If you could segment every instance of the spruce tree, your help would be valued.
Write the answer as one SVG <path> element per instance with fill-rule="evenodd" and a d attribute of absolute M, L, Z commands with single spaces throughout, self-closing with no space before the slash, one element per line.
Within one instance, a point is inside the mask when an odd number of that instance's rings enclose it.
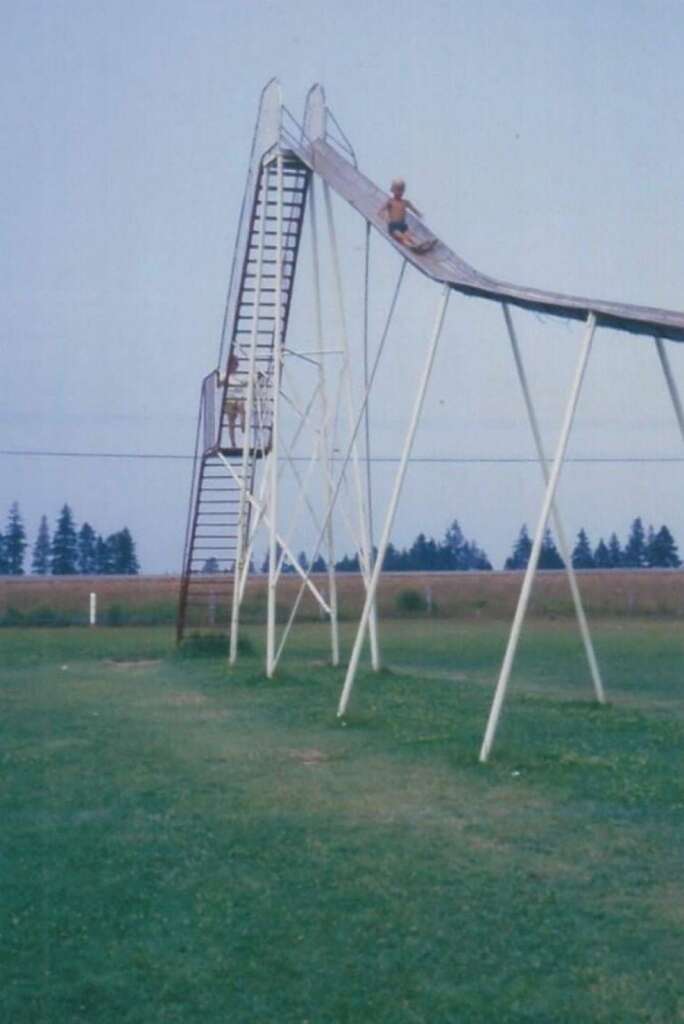
<path fill-rule="evenodd" d="M 468 568 L 465 547 L 466 543 L 465 538 L 458 522 L 455 518 L 446 531 L 442 547 L 442 554 L 440 560 L 440 568 L 452 570 L 458 570 Z"/>
<path fill-rule="evenodd" d="M 7 564 L 7 572 L 11 575 L 23 575 L 24 571 L 23 567 L 25 552 L 27 546 L 25 529 L 20 515 L 18 503 L 14 502 L 10 508 L 5 535 L 5 557 Z"/>
<path fill-rule="evenodd" d="M 492 571 L 492 566 L 485 552 L 474 542 L 466 542 L 464 549 L 467 569 L 483 571 Z"/>
<path fill-rule="evenodd" d="M 557 549 L 550 530 L 546 529 L 544 535 L 541 548 L 538 566 L 541 569 L 560 569 L 564 568 L 564 563 Z"/>
<path fill-rule="evenodd" d="M 615 569 L 619 568 L 623 563 L 623 555 L 618 538 L 615 532 L 612 532 L 609 538 L 608 549 L 608 568 Z"/>
<path fill-rule="evenodd" d="M 139 571 L 139 566 L 136 555 L 134 541 L 127 526 L 120 531 L 112 535 L 107 539 L 106 543 L 110 553 L 111 565 L 110 572 L 117 575 L 136 575 Z"/>
<path fill-rule="evenodd" d="M 653 549 L 656 535 L 653 527 L 650 523 L 646 532 L 646 537 L 644 551 L 644 564 L 648 567 L 652 567 L 652 559 L 654 555 Z"/>
<path fill-rule="evenodd" d="M 39 575 L 48 575 L 51 567 L 50 560 L 51 545 L 47 518 L 44 514 L 41 518 L 37 535 L 33 550 L 32 561 L 32 573 Z"/>
<path fill-rule="evenodd" d="M 525 569 L 527 566 L 532 547 L 532 543 L 528 534 L 526 525 L 523 523 L 513 549 L 512 555 L 507 558 L 505 563 L 504 568 L 508 570 L 518 570 Z"/>
<path fill-rule="evenodd" d="M 96 572 L 96 545 L 97 537 L 95 532 L 88 522 L 85 521 L 78 532 L 77 541 L 77 570 L 80 574 L 89 575 Z"/>
<path fill-rule="evenodd" d="M 327 572 L 327 564 L 323 556 L 320 553 L 314 560 L 311 567 L 311 571 L 314 573 L 323 573 Z"/>
<path fill-rule="evenodd" d="M 8 564 L 6 554 L 6 544 L 4 536 L 0 531 L 0 575 L 4 575 L 8 573 Z"/>
<path fill-rule="evenodd" d="M 18 503 L 14 502 L 11 506 L 8 515 L 7 525 L 4 537 L 5 545 L 5 558 L 7 565 L 7 573 L 11 575 L 23 575 L 23 567 L 25 552 L 27 546 L 25 529 L 20 515 Z"/>
<path fill-rule="evenodd" d="M 301 551 L 297 556 L 297 560 L 300 567 L 306 572 L 309 568 L 309 563 L 308 558 L 305 551 Z"/>
<path fill-rule="evenodd" d="M 604 541 L 601 537 L 595 550 L 593 558 L 595 567 L 599 569 L 606 569 L 611 567 L 611 563 L 609 550 Z"/>
<path fill-rule="evenodd" d="M 69 505 L 65 504 L 60 513 L 52 541 L 51 550 L 51 570 L 53 575 L 66 575 L 77 574 L 77 536 L 72 513 Z"/>
<path fill-rule="evenodd" d="M 644 527 L 641 518 L 637 516 L 632 523 L 628 540 L 623 553 L 622 563 L 624 567 L 633 568 L 643 568 L 646 564 L 646 548 Z"/>
<path fill-rule="evenodd" d="M 107 575 L 112 573 L 112 561 L 110 548 L 106 540 L 100 535 L 98 535 L 95 544 L 95 573 L 101 575 Z"/>
<path fill-rule="evenodd" d="M 578 534 L 577 542 L 572 553 L 572 564 L 575 569 L 590 569 L 595 567 L 595 560 L 593 556 L 587 535 L 582 527 Z"/>
<path fill-rule="evenodd" d="M 664 568 L 677 568 L 682 564 L 678 554 L 677 546 L 671 533 L 667 527 L 663 525 L 654 537 L 649 552 L 650 556 L 649 565 L 653 567 Z"/>

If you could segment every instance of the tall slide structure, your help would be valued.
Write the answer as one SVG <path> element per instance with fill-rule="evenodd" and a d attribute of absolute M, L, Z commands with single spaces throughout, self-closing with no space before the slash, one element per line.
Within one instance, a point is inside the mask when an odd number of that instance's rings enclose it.
<path fill-rule="evenodd" d="M 307 590 L 330 621 L 332 662 L 338 664 L 336 581 L 334 573 L 334 513 L 341 511 L 343 493 L 353 495 L 345 518 L 355 540 L 366 593 L 338 710 L 340 717 L 346 713 L 365 640 L 369 637 L 373 668 L 380 665 L 375 606 L 379 578 L 451 293 L 456 292 L 496 303 L 501 307 L 545 488 L 533 543 L 480 752 L 482 762 L 489 757 L 529 600 L 547 524 L 553 518 L 564 560 L 597 701 L 605 701 L 602 681 L 555 496 L 596 330 L 600 327 L 644 336 L 653 341 L 683 440 L 684 411 L 667 352 L 666 341 L 684 342 L 684 313 L 577 297 L 509 284 L 478 273 L 431 232 L 422 221 L 409 214 L 409 229 L 418 240 L 434 243 L 423 256 L 392 240 L 379 213 L 387 195 L 359 171 L 353 150 L 328 108 L 320 85 L 310 89 L 301 126 L 282 104 L 279 84 L 273 80 L 262 93 L 227 300 L 218 367 L 203 381 L 178 614 L 178 641 L 193 620 L 193 608 L 230 608 L 231 663 L 236 660 L 240 609 L 258 529 L 268 532 L 267 675 L 274 673 L 303 595 Z M 434 321 L 427 339 L 424 366 L 417 388 L 404 445 L 375 556 L 371 527 L 370 474 L 362 472 L 360 450 L 373 384 L 388 334 L 399 291 L 409 266 L 436 283 L 438 293 Z M 399 278 L 383 334 L 360 396 L 353 395 L 348 332 L 332 193 L 344 199 L 402 257 Z M 515 307 L 584 323 L 583 338 L 554 458 L 547 460 L 513 319 Z M 300 503 L 311 513 L 317 538 L 314 556 L 324 550 L 329 561 L 326 594 L 293 556 L 279 497 L 281 477 L 286 467 L 294 474 Z M 316 348 L 308 353 L 297 352 L 287 346 L 287 330 L 306 208 L 312 239 Z M 322 188 L 334 285 L 334 310 L 340 349 L 329 349 L 324 331 L 316 183 Z M 301 576 L 299 592 L 278 644 L 276 636 L 276 594 L 286 563 Z M 289 362 L 304 359 L 317 369 L 309 401 L 295 398 L 296 386 L 287 384 Z M 291 455 L 302 434 L 311 436 L 314 446 L 305 475 Z M 283 433 L 282 402 L 295 409 L 298 424 L 289 440 Z M 309 491 L 312 476 L 318 474 L 325 511 L 316 513 Z M 347 436 L 342 446 L 336 434 L 342 406 L 346 409 Z M 338 356 L 335 375 L 330 373 L 331 356 Z"/>

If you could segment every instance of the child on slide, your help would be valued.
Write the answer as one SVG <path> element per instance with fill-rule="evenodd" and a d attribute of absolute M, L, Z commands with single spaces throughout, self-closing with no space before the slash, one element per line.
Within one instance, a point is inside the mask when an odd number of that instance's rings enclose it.
<path fill-rule="evenodd" d="M 422 217 L 421 213 L 408 199 L 404 198 L 405 186 L 403 179 L 395 179 L 390 186 L 391 196 L 379 210 L 379 215 L 388 221 L 388 231 L 391 237 L 403 245 L 417 252 L 425 252 L 435 244 L 435 239 L 420 243 L 409 230 L 406 220 L 406 211 L 411 210 L 417 217 Z"/>

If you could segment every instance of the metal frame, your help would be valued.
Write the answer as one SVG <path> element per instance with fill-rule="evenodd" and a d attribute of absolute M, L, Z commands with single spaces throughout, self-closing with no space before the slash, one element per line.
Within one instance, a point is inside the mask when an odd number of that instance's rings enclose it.
<path fill-rule="evenodd" d="M 348 140 L 328 110 L 320 87 L 309 92 L 303 129 L 280 103 L 279 134 L 262 155 L 259 168 L 251 161 L 247 187 L 258 197 L 260 172 L 263 207 L 256 245 L 253 310 L 247 348 L 240 346 L 248 361 L 244 441 L 238 471 L 216 446 L 211 452 L 239 487 L 238 531 L 232 591 L 230 664 L 237 662 L 240 612 L 257 535 L 263 526 L 268 532 L 268 586 L 266 638 L 266 675 L 274 676 L 305 592 L 310 593 L 330 622 L 331 663 L 338 666 L 340 659 L 334 514 L 347 514 L 349 532 L 357 548 L 365 597 L 338 705 L 337 716 L 346 715 L 365 640 L 368 636 L 373 670 L 381 667 L 376 605 L 379 580 L 453 289 L 500 303 L 544 484 L 544 492 L 532 546 L 478 757 L 485 763 L 491 754 L 537 570 L 545 531 L 552 516 L 566 570 L 596 700 L 605 703 L 604 688 L 556 498 L 556 492 L 598 323 L 644 333 L 648 324 L 671 339 L 684 334 L 675 313 L 652 319 L 652 311 L 601 303 L 593 305 L 548 293 L 523 291 L 454 268 L 451 253 L 444 246 L 422 266 L 410 252 L 402 251 L 401 270 L 382 336 L 369 369 L 369 333 L 370 225 L 378 226 L 375 205 L 378 190 L 365 178 L 353 194 L 356 160 Z M 374 559 L 369 401 L 407 265 L 415 264 L 442 287 L 377 553 Z M 511 311 L 512 304 L 578 319 L 586 315 L 585 330 L 552 464 L 548 462 Z M 289 235 L 293 222 L 291 198 L 287 234 L 284 230 L 285 211 L 284 162 L 287 157 L 308 170 L 315 338 L 311 351 L 299 352 L 285 346 L 292 289 L 306 203 L 306 188 L 296 236 Z M 349 337 L 340 257 L 330 184 L 366 218 L 363 308 L 363 393 L 360 403 L 354 401 Z M 324 546 L 328 564 L 327 599 L 293 554 L 291 536 L 306 508 L 318 535 L 311 557 L 312 565 Z M 316 177 L 318 171 L 322 182 L 338 347 L 330 346 L 325 331 Z M 272 356 L 269 368 L 271 442 L 265 450 L 263 399 L 256 381 L 257 352 L 263 319 L 273 319 Z M 279 639 L 276 630 L 277 588 L 288 559 L 300 577 L 300 586 Z M 683 441 L 684 410 L 661 335 L 653 336 Z M 291 356 L 311 364 L 317 377 L 311 395 L 303 402 L 286 364 Z M 275 317 L 267 317 L 260 311 L 265 262 L 275 267 Z M 283 528 L 282 474 L 290 470 L 297 490 L 287 530 Z M 301 474 L 294 462 L 295 447 L 306 430 L 313 442 L 307 470 Z M 341 409 L 347 427 L 342 459 L 333 459 Z M 317 513 L 310 495 L 315 470 L 319 470 L 323 515 Z M 238 246 L 255 248 L 245 233 L 246 199 L 240 218 Z M 343 175 L 326 146 L 353 158 Z M 294 412 L 296 425 L 290 440 L 284 434 L 285 407 Z M 184 563 L 188 559 L 197 516 L 188 518 Z M 329 389 L 331 374 L 325 360 L 338 355 L 336 388 Z M 363 480 L 358 445 L 361 429 L 365 436 L 366 474 Z M 260 438 L 263 470 L 256 495 L 256 447 Z M 238 269 L 235 256 L 228 299 L 237 307 L 235 288 Z M 275 233 L 265 231 L 269 205 L 276 208 Z M 271 82 L 261 101 L 265 109 L 280 89 Z M 208 414 L 204 393 L 197 438 Z M 289 253 L 291 271 L 285 293 L 284 273 Z M 193 477 L 193 497 L 198 496 L 202 477 Z M 340 500 L 349 485 L 350 509 Z M 276 182 L 276 200 L 269 199 L 272 180 Z M 244 288 L 247 269 L 246 255 L 240 287 Z M 294 133 L 282 123 L 285 116 L 293 123 Z M 266 234 L 276 237 L 274 245 L 266 245 Z M 221 332 L 224 350 L 227 319 Z M 188 595 L 181 589 L 181 605 Z M 257 129 L 251 150 L 254 158 Z"/>
<path fill-rule="evenodd" d="M 564 460 L 573 421 L 590 353 L 596 326 L 596 315 L 590 311 L 587 321 L 578 364 L 572 384 L 551 473 L 548 479 L 534 539 L 506 650 L 492 704 L 480 752 L 480 762 L 487 762 L 494 740 L 498 722 L 505 695 L 537 568 L 545 530 L 547 525 Z"/>

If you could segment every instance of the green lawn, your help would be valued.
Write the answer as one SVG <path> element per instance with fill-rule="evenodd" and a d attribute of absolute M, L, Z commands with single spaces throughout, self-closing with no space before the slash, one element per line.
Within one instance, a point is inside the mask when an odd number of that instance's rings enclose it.
<path fill-rule="evenodd" d="M 382 628 L 383 649 L 393 669 L 360 676 L 345 725 L 334 716 L 344 673 L 326 667 L 327 636 L 323 626 L 301 628 L 277 681 L 263 679 L 262 633 L 249 634 L 256 652 L 230 673 L 223 658 L 178 658 L 168 629 L 2 630 L 0 737 L 1 787 L 0 1020 L 13 1024 L 158 1024 L 305 1024 L 443 1024 L 684 1022 L 684 641 L 677 623 L 620 621 L 594 630 L 611 706 L 595 707 L 576 629 L 562 622 L 527 628 L 490 765 L 476 760 L 507 631 L 500 625 L 395 621 Z"/>

